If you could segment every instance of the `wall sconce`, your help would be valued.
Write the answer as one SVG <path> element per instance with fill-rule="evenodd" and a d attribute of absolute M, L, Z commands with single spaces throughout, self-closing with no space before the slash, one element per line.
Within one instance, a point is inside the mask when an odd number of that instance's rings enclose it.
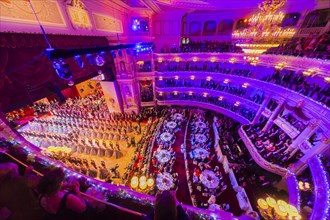
<path fill-rule="evenodd" d="M 213 57 L 209 60 L 213 63 L 217 60 L 215 59 L 217 58 Z"/>
<path fill-rule="evenodd" d="M 316 73 L 316 69 L 313 69 L 311 68 L 306 71 L 303 71 L 303 75 L 307 76 L 311 76 L 311 75 Z"/>
<path fill-rule="evenodd" d="M 193 75 L 189 78 L 192 80 L 196 79 L 195 78 L 195 76 Z"/>
<path fill-rule="evenodd" d="M 205 79 L 208 81 L 212 80 L 211 79 L 211 77 L 209 76 Z"/>
<path fill-rule="evenodd" d="M 189 95 L 192 96 L 193 92 L 191 91 L 189 91 Z"/>
<path fill-rule="evenodd" d="M 223 99 L 223 97 L 221 96 L 217 99 L 220 101 L 224 100 Z"/>
<path fill-rule="evenodd" d="M 179 79 L 179 76 L 175 76 L 174 79 L 177 80 Z"/>
<path fill-rule="evenodd" d="M 234 105 L 234 106 L 238 107 L 240 104 L 239 100 L 238 102 L 237 100 Z"/>
<path fill-rule="evenodd" d="M 178 95 L 178 92 L 176 91 L 174 91 L 174 95 Z"/>
<path fill-rule="evenodd" d="M 203 93 L 203 97 L 207 97 L 208 94 L 207 93 Z"/>
<path fill-rule="evenodd" d="M 176 62 L 180 62 L 180 58 L 178 57 L 176 57 L 175 60 Z"/>
<path fill-rule="evenodd" d="M 247 88 L 248 87 L 248 83 L 244 83 L 242 86 L 243 88 Z"/>
<path fill-rule="evenodd" d="M 229 83 L 229 79 L 225 79 L 223 82 L 223 83 L 228 84 Z"/>
<path fill-rule="evenodd" d="M 280 64 L 275 65 L 275 69 L 282 70 L 284 68 L 284 64 L 282 63 L 278 63 Z"/>
<path fill-rule="evenodd" d="M 193 60 L 193 62 L 197 62 L 197 57 L 194 57 Z"/>
<path fill-rule="evenodd" d="M 163 61 L 163 59 L 162 58 L 158 58 L 158 63 L 162 63 Z"/>
<path fill-rule="evenodd" d="M 229 61 L 229 63 L 234 64 L 236 61 L 236 59 L 234 58 L 230 58 Z M 244 56 L 244 61 L 246 58 L 246 56 Z"/>

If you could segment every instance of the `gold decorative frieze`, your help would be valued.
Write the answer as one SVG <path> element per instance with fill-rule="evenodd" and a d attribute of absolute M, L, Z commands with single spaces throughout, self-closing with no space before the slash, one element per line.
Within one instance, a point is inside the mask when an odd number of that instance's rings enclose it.
<path fill-rule="evenodd" d="M 1 21 L 7 21 L 20 23 L 37 24 L 37 21 L 34 15 L 30 5 L 27 0 L 0 0 L 0 15 Z M 40 21 L 43 25 L 54 26 L 61 26 L 65 28 L 66 24 L 57 1 L 51 0 L 46 1 L 46 0 L 41 1 L 39 0 L 30 0 L 38 17 Z"/>
<path fill-rule="evenodd" d="M 96 30 L 109 32 L 118 33 L 123 33 L 123 29 L 122 22 L 118 19 L 115 18 L 111 16 L 107 16 L 100 14 L 96 13 L 92 13 L 93 19 L 94 19 L 95 27 Z"/>
<path fill-rule="evenodd" d="M 82 1 L 83 0 L 68 0 L 67 3 L 66 8 L 67 12 L 72 24 L 75 29 L 92 29 L 92 26 L 90 18 L 87 10 Z"/>

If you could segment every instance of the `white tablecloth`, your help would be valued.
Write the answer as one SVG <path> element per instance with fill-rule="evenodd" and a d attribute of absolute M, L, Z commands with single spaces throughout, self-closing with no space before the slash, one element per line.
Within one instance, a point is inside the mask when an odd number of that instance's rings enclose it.
<path fill-rule="evenodd" d="M 169 173 L 165 172 L 161 174 L 158 174 L 156 180 L 156 185 L 159 190 L 169 190 L 174 186 L 173 179 L 172 175 Z"/>
<path fill-rule="evenodd" d="M 208 126 L 203 122 L 196 122 L 195 125 L 200 128 L 205 128 Z"/>
<path fill-rule="evenodd" d="M 171 117 L 175 120 L 182 120 L 183 119 L 183 115 L 179 113 L 176 113 Z"/>
<path fill-rule="evenodd" d="M 209 170 L 204 170 L 201 174 L 200 179 L 204 186 L 210 189 L 213 189 L 218 187 L 220 182 L 218 177 L 217 177 L 213 171 Z"/>
<path fill-rule="evenodd" d="M 171 133 L 165 132 L 160 135 L 160 139 L 164 142 L 170 142 L 173 136 Z"/>
<path fill-rule="evenodd" d="M 209 152 L 206 150 L 202 148 L 196 148 L 193 152 L 194 158 L 203 159 L 203 160 L 209 156 Z"/>
<path fill-rule="evenodd" d="M 155 155 L 157 159 L 158 162 L 161 163 L 165 163 L 169 161 L 170 159 L 170 152 L 166 150 L 157 150 Z"/>
<path fill-rule="evenodd" d="M 175 129 L 177 125 L 177 123 L 173 121 L 171 121 L 167 123 L 166 126 L 171 129 Z"/>
<path fill-rule="evenodd" d="M 203 134 L 196 134 L 195 137 L 195 141 L 199 143 L 205 143 L 207 141 L 207 137 Z"/>

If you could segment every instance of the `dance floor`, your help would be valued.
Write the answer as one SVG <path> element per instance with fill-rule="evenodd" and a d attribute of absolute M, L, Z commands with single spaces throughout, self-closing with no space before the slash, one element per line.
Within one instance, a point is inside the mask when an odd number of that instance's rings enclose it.
<path fill-rule="evenodd" d="M 109 169 L 113 168 L 117 165 L 120 165 L 117 169 L 118 172 L 119 170 L 120 178 L 114 178 L 112 179 L 114 184 L 124 184 L 122 178 L 121 178 L 123 174 L 124 174 L 126 170 L 125 169 L 130 163 L 134 155 L 135 147 L 127 147 L 126 145 L 126 141 L 120 140 L 118 141 L 112 141 L 113 144 L 118 143 L 120 147 L 120 150 L 122 154 L 122 157 L 118 158 L 115 157 L 115 152 L 111 157 L 105 156 L 100 156 L 82 153 L 76 153 L 78 152 L 71 153 L 73 158 L 74 157 L 79 158 L 83 160 L 83 159 L 87 159 L 87 161 L 89 161 L 94 160 L 96 164 L 97 167 L 101 166 L 101 161 L 104 161 L 105 163 L 106 168 Z M 127 135 L 130 137 L 134 136 L 135 138 L 135 142 L 138 143 L 142 136 L 142 134 L 146 126 L 146 122 L 141 122 L 141 134 L 135 134 L 132 132 Z M 30 125 L 27 120 L 21 128 L 23 130 L 30 130 L 29 125 Z M 49 118 L 52 116 L 47 115 L 45 115 L 39 118 L 43 119 Z M 135 126 L 138 124 L 135 122 L 133 122 L 133 126 Z M 34 118 L 30 118 L 31 121 Z M 97 139 L 100 140 L 102 139 Z"/>

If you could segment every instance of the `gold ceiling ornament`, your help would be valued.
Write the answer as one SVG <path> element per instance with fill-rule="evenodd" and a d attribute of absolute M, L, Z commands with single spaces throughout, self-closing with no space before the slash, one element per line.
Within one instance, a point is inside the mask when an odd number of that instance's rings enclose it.
<path fill-rule="evenodd" d="M 233 40 L 236 42 L 236 46 L 241 47 L 244 53 L 251 57 L 256 57 L 265 52 L 270 48 L 279 46 L 283 43 L 292 38 L 296 32 L 296 28 L 282 28 L 281 24 L 285 16 L 285 14 L 281 12 L 275 13 L 280 8 L 285 4 L 286 0 L 266 0 L 259 4 L 260 13 L 254 15 L 250 18 L 244 21 L 248 23 L 248 27 L 234 31 L 232 35 Z"/>

